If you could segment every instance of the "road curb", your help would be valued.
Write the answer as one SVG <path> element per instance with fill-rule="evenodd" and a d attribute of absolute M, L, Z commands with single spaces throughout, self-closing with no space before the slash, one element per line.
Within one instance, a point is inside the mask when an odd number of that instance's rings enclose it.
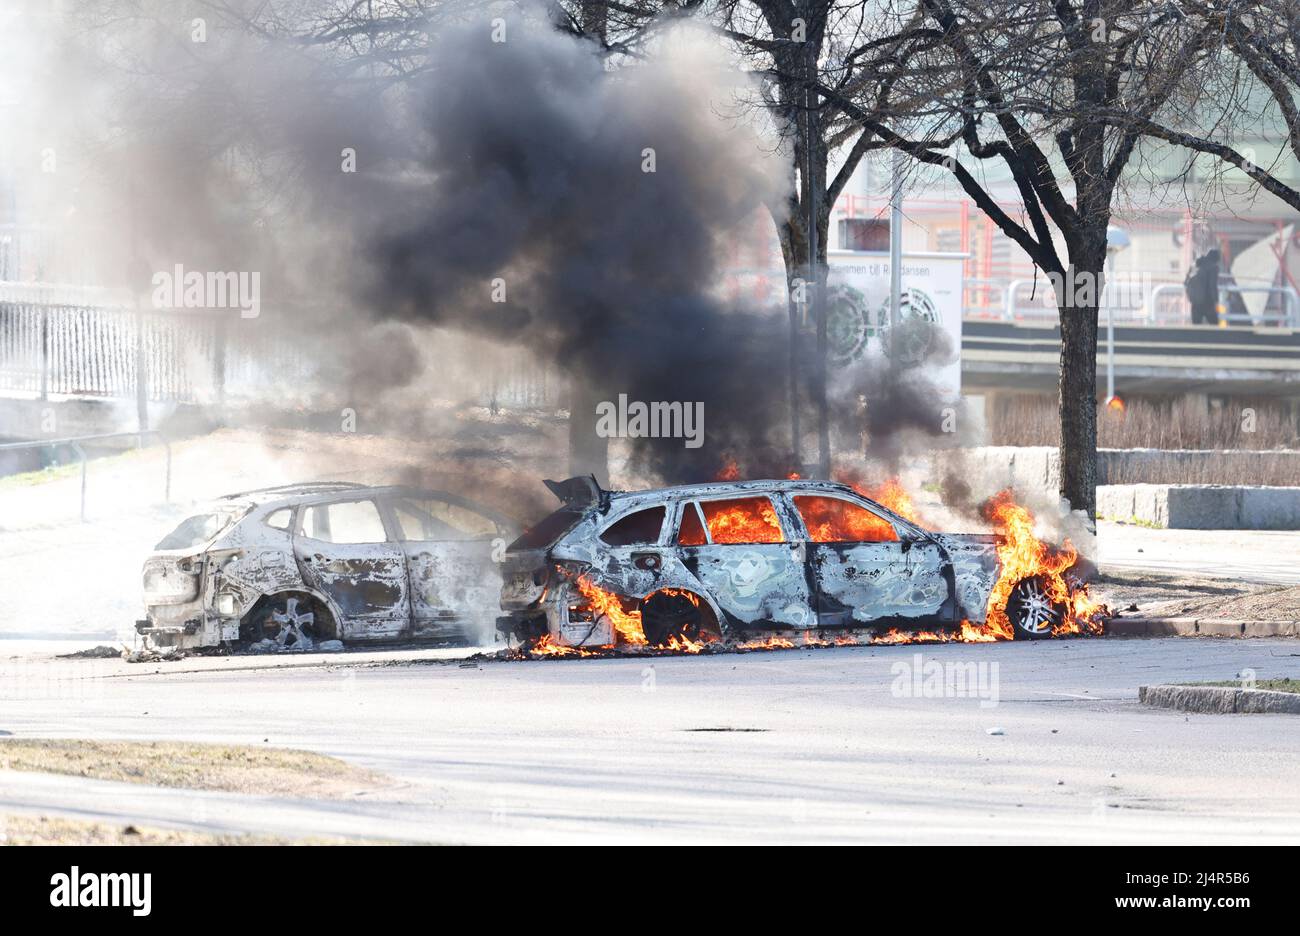
<path fill-rule="evenodd" d="M 1267 690 L 1206 686 L 1155 685 L 1139 687 L 1139 701 L 1144 704 L 1198 713 L 1219 714 L 1258 714 L 1267 713 L 1300 714 L 1300 694 Z"/>
<path fill-rule="evenodd" d="M 1172 636 L 1234 638 L 1300 637 L 1300 621 L 1256 621 L 1194 618 L 1187 617 L 1133 616 L 1110 619 L 1105 625 L 1105 634 L 1109 636 L 1129 637 L 1144 636 Z"/>

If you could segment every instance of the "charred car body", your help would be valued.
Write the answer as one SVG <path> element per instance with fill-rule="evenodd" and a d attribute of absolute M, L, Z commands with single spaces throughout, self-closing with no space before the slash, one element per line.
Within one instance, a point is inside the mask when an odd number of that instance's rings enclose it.
<path fill-rule="evenodd" d="M 221 498 L 204 511 L 186 519 L 156 546 L 142 568 L 146 618 L 136 623 L 136 632 L 150 649 L 274 644 L 305 649 L 318 642 L 417 638 L 476 643 L 491 635 L 491 618 L 484 613 L 498 595 L 501 582 L 494 556 L 517 531 L 509 520 L 482 506 L 449 493 L 411 488 L 324 482 L 264 489 Z"/>
<path fill-rule="evenodd" d="M 914 629 L 982 623 L 1000 570 L 995 535 L 945 534 L 925 530 L 843 484 L 803 480 L 712 483 L 632 493 L 602 491 L 593 478 L 573 478 L 563 482 L 545 482 L 564 505 L 521 536 L 507 549 L 498 629 L 509 638 L 532 640 L 545 637 L 552 643 L 576 647 L 610 645 L 617 640 L 607 616 L 590 609 L 580 588 L 587 581 L 624 599 L 639 612 L 647 643 L 659 646 L 675 637 L 739 639 L 787 630 Z M 1014 588 L 1007 610 L 1017 637 L 1048 637 L 1062 610 L 1043 599 L 1036 581 L 1028 578 Z"/>

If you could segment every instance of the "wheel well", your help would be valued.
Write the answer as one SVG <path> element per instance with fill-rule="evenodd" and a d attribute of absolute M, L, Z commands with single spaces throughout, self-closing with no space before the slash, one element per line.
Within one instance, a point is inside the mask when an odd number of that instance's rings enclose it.
<path fill-rule="evenodd" d="M 722 619 L 717 610 L 707 596 L 691 588 L 679 588 L 670 586 L 656 589 L 645 596 L 640 603 L 639 608 L 643 618 L 649 610 L 649 604 L 656 596 L 669 595 L 679 596 L 693 601 L 700 612 L 700 624 L 702 629 L 706 628 L 719 638 L 723 636 L 721 623 Z"/>
<path fill-rule="evenodd" d="M 241 619 L 241 625 L 271 607 L 282 605 L 286 599 L 296 597 L 308 605 L 316 616 L 314 627 L 319 639 L 326 640 L 340 638 L 339 624 L 340 618 L 330 602 L 324 596 L 312 591 L 303 589 L 286 589 L 262 595 Z M 321 614 L 326 619 L 322 623 Z M 323 623 L 329 626 L 323 627 Z"/>

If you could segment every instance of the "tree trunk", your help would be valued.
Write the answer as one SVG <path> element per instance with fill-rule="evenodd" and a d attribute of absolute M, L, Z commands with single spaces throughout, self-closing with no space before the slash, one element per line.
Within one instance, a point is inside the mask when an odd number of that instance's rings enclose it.
<path fill-rule="evenodd" d="M 1060 446 L 1060 493 L 1072 510 L 1084 510 L 1090 519 L 1095 519 L 1096 504 L 1097 394 L 1097 365 L 1098 311 L 1103 285 L 1104 233 L 1099 242 L 1079 251 L 1081 263 L 1072 265 L 1058 302 L 1061 331 L 1061 346 L 1059 392 Z M 1088 296 L 1078 285 L 1090 281 L 1098 285 Z"/>

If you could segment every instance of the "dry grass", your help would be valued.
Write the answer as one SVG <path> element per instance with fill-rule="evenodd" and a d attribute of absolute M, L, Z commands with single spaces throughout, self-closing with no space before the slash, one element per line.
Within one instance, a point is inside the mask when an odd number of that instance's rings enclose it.
<path fill-rule="evenodd" d="M 32 739 L 6 739 L 0 742 L 0 769 L 61 774 L 166 787 L 234 792 L 256 795 L 314 798 L 337 798 L 390 785 L 391 779 L 332 757 L 305 751 L 243 745 L 222 745 L 179 742 L 135 742 Z"/>
<path fill-rule="evenodd" d="M 1099 465 L 1099 483 L 1296 485 L 1299 481 L 1294 451 L 1300 448 L 1300 431 L 1288 405 L 1270 401 L 1226 404 L 1208 409 L 1191 397 L 1169 402 L 1131 401 L 1122 415 L 1102 409 L 1099 413 L 1098 446 L 1102 449 L 1157 449 L 1164 453 L 1141 459 L 1114 459 Z M 1038 396 L 1014 396 L 996 400 L 987 417 L 991 445 L 1057 446 L 1060 438 L 1056 401 Z M 1189 450 L 1200 450 L 1194 455 L 1183 454 Z M 1253 408 L 1253 417 L 1243 411 Z"/>
<path fill-rule="evenodd" d="M 182 829 L 171 829 L 131 825 L 123 826 L 95 821 L 66 819 L 57 817 L 18 815 L 0 815 L 0 845 L 196 845 L 345 844 L 347 840 L 339 838 L 288 839 L 261 835 L 212 833 Z"/>
<path fill-rule="evenodd" d="M 1123 416 L 1103 410 L 1099 413 L 1098 444 L 1101 448 L 1214 449 L 1258 450 L 1300 448 L 1300 428 L 1287 405 L 1268 400 L 1236 402 L 1208 408 L 1194 398 L 1185 397 L 1166 402 L 1151 402 L 1140 399 L 1130 400 Z M 1059 420 L 1056 400 L 1042 396 L 1018 395 L 996 398 L 987 417 L 991 445 L 1059 446 Z M 1246 419 L 1245 408 L 1254 410 L 1253 421 Z"/>
<path fill-rule="evenodd" d="M 1139 460 L 1109 459 L 1099 465 L 1099 484 L 1212 484 L 1294 486 L 1300 483 L 1299 461 L 1294 452 L 1251 452 L 1211 451 L 1192 454 L 1166 452 Z"/>

